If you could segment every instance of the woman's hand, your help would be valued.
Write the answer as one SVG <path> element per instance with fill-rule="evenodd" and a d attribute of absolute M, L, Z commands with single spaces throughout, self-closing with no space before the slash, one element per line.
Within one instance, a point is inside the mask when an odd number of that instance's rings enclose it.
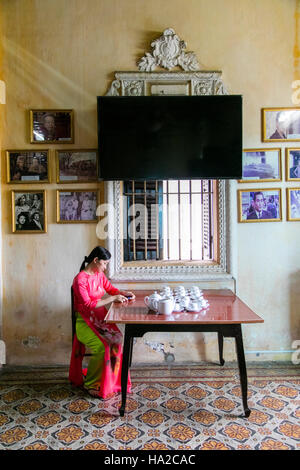
<path fill-rule="evenodd" d="M 135 298 L 135 294 L 133 292 L 127 291 L 121 291 L 120 294 L 124 296 L 129 300 L 134 300 Z"/>
<path fill-rule="evenodd" d="M 124 295 L 120 294 L 113 296 L 113 301 L 117 302 L 121 302 L 122 303 L 127 301 L 127 299 Z"/>

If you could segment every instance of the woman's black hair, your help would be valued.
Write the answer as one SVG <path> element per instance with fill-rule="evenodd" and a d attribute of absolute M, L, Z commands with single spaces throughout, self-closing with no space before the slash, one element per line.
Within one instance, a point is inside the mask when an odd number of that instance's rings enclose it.
<path fill-rule="evenodd" d="M 109 260 L 111 257 L 111 253 L 106 249 L 100 246 L 98 246 L 94 248 L 89 255 L 90 256 L 85 257 L 83 263 L 81 264 L 80 271 L 82 271 L 85 267 L 85 265 L 90 263 L 96 258 L 98 258 L 100 260 Z"/>

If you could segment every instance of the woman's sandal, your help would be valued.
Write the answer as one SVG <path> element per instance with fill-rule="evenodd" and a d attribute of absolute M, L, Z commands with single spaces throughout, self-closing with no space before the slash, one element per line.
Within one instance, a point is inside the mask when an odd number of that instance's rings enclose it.
<path fill-rule="evenodd" d="M 85 389 L 89 395 L 95 398 L 102 398 L 99 395 L 99 390 L 93 389 Z"/>

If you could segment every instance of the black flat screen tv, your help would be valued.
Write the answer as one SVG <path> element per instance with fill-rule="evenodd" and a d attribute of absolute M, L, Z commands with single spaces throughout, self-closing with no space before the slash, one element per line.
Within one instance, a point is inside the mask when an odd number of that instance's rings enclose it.
<path fill-rule="evenodd" d="M 106 96 L 97 98 L 98 123 L 99 175 L 100 180 L 155 180 L 178 179 L 242 179 L 242 95 L 213 96 L 167 96 L 117 97 Z"/>

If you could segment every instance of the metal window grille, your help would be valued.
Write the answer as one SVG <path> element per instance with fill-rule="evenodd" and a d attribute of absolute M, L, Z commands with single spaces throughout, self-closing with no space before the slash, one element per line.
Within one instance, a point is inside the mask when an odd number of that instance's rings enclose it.
<path fill-rule="evenodd" d="M 168 180 L 164 181 L 139 182 L 133 181 L 123 183 L 124 209 L 124 261 L 152 260 L 187 261 L 211 261 L 214 255 L 213 224 L 214 220 L 213 216 L 215 192 L 213 180 Z"/>

